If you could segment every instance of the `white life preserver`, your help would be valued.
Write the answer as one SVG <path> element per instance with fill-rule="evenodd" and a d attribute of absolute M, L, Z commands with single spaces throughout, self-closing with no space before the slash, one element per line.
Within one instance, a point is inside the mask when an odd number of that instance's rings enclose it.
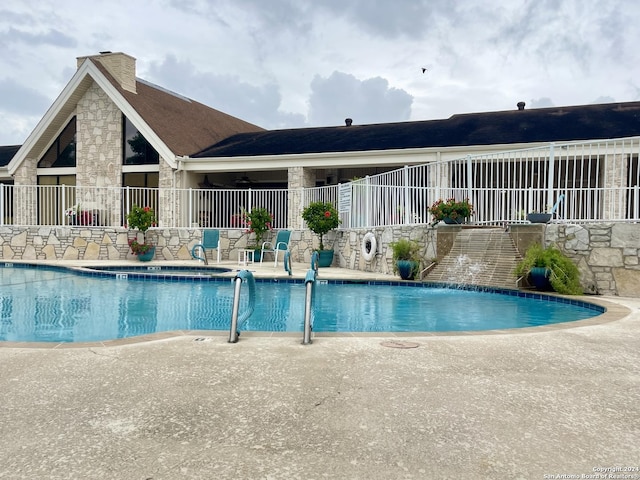
<path fill-rule="evenodd" d="M 375 235 L 371 232 L 369 232 L 364 235 L 362 243 L 362 252 L 363 258 L 367 261 L 371 261 L 375 255 L 377 250 L 377 243 Z"/>

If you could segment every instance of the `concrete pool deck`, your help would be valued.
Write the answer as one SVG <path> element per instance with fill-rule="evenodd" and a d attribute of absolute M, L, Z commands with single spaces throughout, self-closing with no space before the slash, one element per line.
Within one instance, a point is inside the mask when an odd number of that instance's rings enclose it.
<path fill-rule="evenodd" d="M 301 346 L 301 335 L 242 335 L 238 344 L 227 344 L 227 336 L 205 332 L 187 332 L 135 343 L 48 348 L 0 347 L 0 478 L 15 479 L 428 479 L 537 479 L 602 474 L 601 468 L 640 468 L 640 298 L 597 297 L 618 310 L 616 319 L 566 328 L 446 336 L 403 335 L 316 336 L 312 345 Z M 367 278 L 366 274 L 331 268 L 331 278 Z M 620 471 L 614 473 L 640 476 L 640 472 Z M 260 276 L 274 267 L 262 266 Z"/>

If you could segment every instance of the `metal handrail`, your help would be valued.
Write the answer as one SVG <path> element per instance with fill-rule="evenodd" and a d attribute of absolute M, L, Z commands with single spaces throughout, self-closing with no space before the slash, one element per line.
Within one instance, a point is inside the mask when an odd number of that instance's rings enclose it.
<path fill-rule="evenodd" d="M 304 324 L 303 339 L 302 344 L 312 344 L 311 333 L 313 327 L 312 323 L 312 313 L 313 303 L 315 296 L 315 289 L 317 270 L 311 269 L 307 272 L 305 279 L 305 303 Z"/>
<path fill-rule="evenodd" d="M 255 280 L 252 274 L 249 270 L 243 270 L 238 273 L 234 279 L 235 285 L 231 321 L 229 340 L 229 343 L 236 343 L 240 334 L 239 330 L 242 324 L 250 317 L 254 310 L 255 306 Z M 244 281 L 248 284 L 249 290 L 249 302 L 248 307 L 239 317 L 239 309 L 241 288 Z"/>

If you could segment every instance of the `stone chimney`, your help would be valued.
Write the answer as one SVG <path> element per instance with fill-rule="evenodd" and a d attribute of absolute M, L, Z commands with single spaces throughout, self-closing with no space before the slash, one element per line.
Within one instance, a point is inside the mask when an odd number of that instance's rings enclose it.
<path fill-rule="evenodd" d="M 125 90 L 136 93 L 136 82 L 135 77 L 136 75 L 135 58 L 120 52 L 113 53 L 108 50 L 97 55 L 80 57 L 77 58 L 77 67 L 79 68 L 86 59 L 90 59 L 97 62 L 101 63 L 120 85 Z"/>

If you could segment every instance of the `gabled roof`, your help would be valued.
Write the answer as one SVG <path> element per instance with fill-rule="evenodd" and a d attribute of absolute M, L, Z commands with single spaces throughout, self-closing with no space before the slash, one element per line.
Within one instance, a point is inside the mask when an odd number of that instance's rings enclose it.
<path fill-rule="evenodd" d="M 417 148 L 552 142 L 630 137 L 640 135 L 640 102 L 629 102 L 580 106 L 560 107 L 454 115 L 448 119 L 380 124 L 279 130 L 238 134 L 230 137 L 196 154 L 195 158 L 299 154 L 331 152 L 349 152 Z"/>
<path fill-rule="evenodd" d="M 196 101 L 169 91 L 140 79 L 136 79 L 136 93 L 124 90 L 100 62 L 94 62 L 98 68 L 154 132 L 175 155 L 186 156 L 193 154 L 212 144 L 220 141 L 234 134 L 248 132 L 265 131 L 262 128 L 207 106 Z"/>
<path fill-rule="evenodd" d="M 39 155 L 53 139 L 75 111 L 77 103 L 94 82 L 101 88 L 167 162 L 174 167 L 176 156 L 188 155 L 235 133 L 263 130 L 261 128 L 228 115 L 199 103 L 143 81 L 136 79 L 137 93 L 124 90 L 103 65 L 88 57 L 80 66 L 64 89 L 8 164 L 9 173 L 12 174 L 26 157 Z"/>
<path fill-rule="evenodd" d="M 5 167 L 11 160 L 19 149 L 21 145 L 14 145 L 12 146 L 0 146 L 0 167 Z"/>

